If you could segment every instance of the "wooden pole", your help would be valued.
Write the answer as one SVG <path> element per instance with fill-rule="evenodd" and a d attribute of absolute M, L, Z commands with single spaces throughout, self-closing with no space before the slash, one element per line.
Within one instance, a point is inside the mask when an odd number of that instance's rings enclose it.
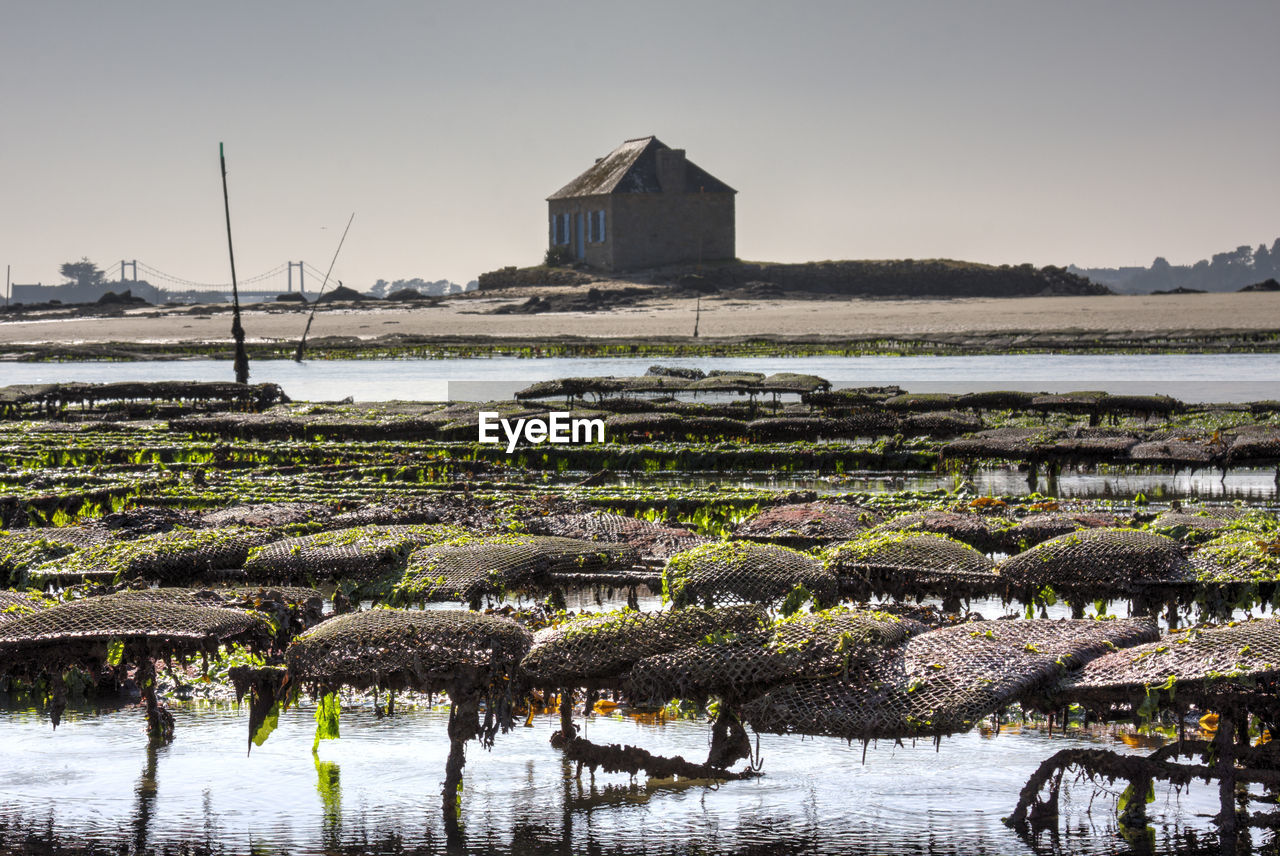
<path fill-rule="evenodd" d="M 322 296 L 333 268 L 354 218 L 356 212 L 353 212 L 343 233 L 316 298 L 312 305 L 308 320 L 295 352 L 294 357 L 295 362 L 302 362 L 306 339 L 310 329 L 320 297 Z M 301 291 L 301 265 L 300 267 L 300 293 Z"/>
<path fill-rule="evenodd" d="M 10 283 L 10 275 L 11 265 L 6 265 L 6 280 L 5 305 L 7 309 L 9 305 L 11 288 Z"/>
<path fill-rule="evenodd" d="M 232 332 L 235 343 L 234 370 L 237 383 L 247 384 L 249 376 L 249 364 L 244 340 L 245 336 L 241 321 L 241 315 L 238 297 L 238 288 L 235 270 L 227 185 L 227 175 L 223 145 L 220 141 L 219 147 L 222 182 L 224 194 L 224 204 L 233 293 L 233 317 Z"/>

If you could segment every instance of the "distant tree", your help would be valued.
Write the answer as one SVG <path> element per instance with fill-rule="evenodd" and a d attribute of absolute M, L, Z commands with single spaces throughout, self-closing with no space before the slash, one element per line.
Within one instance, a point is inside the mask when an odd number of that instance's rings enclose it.
<path fill-rule="evenodd" d="M 1276 261 L 1273 257 L 1265 244 L 1260 244 L 1254 252 L 1253 257 L 1253 264 L 1254 274 L 1259 281 L 1276 275 Z"/>
<path fill-rule="evenodd" d="M 102 284 L 105 273 L 86 257 L 82 257 L 81 261 L 64 263 L 60 268 L 60 274 L 67 279 L 75 282 L 81 286 L 90 286 Z"/>
<path fill-rule="evenodd" d="M 418 277 L 410 279 L 400 279 L 393 281 L 378 279 L 369 290 L 369 294 L 376 297 L 385 297 L 394 292 L 407 289 L 417 291 L 424 295 L 443 295 L 466 290 L 465 287 L 444 279 L 435 281 L 428 281 Z"/>
<path fill-rule="evenodd" d="M 1178 271 L 1163 257 L 1156 257 L 1148 270 L 1138 273 L 1134 279 L 1143 291 L 1166 290 L 1174 287 Z"/>

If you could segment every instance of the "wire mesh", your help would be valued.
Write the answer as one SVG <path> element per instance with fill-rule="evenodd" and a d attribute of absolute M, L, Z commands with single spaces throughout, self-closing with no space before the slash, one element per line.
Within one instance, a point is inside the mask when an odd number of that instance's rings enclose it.
<path fill-rule="evenodd" d="M 559 514 L 533 518 L 525 525 L 532 532 L 560 537 L 628 544 L 644 557 L 664 559 L 675 553 L 707 543 L 706 538 L 682 527 L 666 526 L 649 520 L 601 511 L 593 511 L 579 514 Z"/>
<path fill-rule="evenodd" d="M 1141 586 L 1190 582 L 1193 577 L 1190 565 L 1180 544 L 1172 538 L 1140 530 L 1104 528 L 1080 531 L 1056 537 L 1001 562 L 996 569 L 997 574 L 1012 585 L 1025 590 L 1038 591 L 1047 585 L 1059 591 L 1078 592 L 1087 596 L 1129 593 Z"/>
<path fill-rule="evenodd" d="M 64 584 L 83 580 L 108 581 L 141 578 L 166 582 L 180 582 L 190 580 L 210 571 L 241 568 L 252 549 L 271 540 L 273 536 L 268 533 L 237 527 L 214 529 L 177 529 L 136 538 L 96 544 L 33 568 L 30 572 L 31 579 L 53 584 Z"/>
<path fill-rule="evenodd" d="M 1280 535 L 1230 531 L 1221 534 L 1201 546 L 1189 557 L 1197 581 L 1204 584 L 1227 583 L 1267 583 L 1280 581 Z"/>
<path fill-rule="evenodd" d="M 1085 529 L 1109 527 L 1115 528 L 1119 523 L 1119 519 L 1113 515 L 1102 513 L 1074 512 L 1049 512 L 1027 516 L 1004 532 L 1004 552 L 1017 553 L 1056 537 Z"/>
<path fill-rule="evenodd" d="M 1166 697 L 1155 696 L 1156 703 L 1176 698 L 1184 704 L 1195 703 L 1217 710 L 1243 704 L 1258 713 L 1275 714 L 1280 705 L 1275 682 L 1280 673 L 1280 623 L 1272 617 L 1214 627 L 1195 627 L 1169 631 L 1157 641 L 1099 657 L 1062 681 L 1054 694 L 1066 701 L 1077 701 L 1097 710 L 1112 707 L 1139 708 L 1153 690 L 1163 691 Z"/>
<path fill-rule="evenodd" d="M 630 546 L 551 536 L 507 534 L 483 536 L 465 536 L 415 550 L 410 557 L 403 577 L 396 587 L 396 593 L 404 599 L 425 601 L 448 600 L 473 601 L 485 595 L 496 595 L 533 584 L 549 584 L 552 574 L 601 573 L 634 567 L 638 557 Z"/>
<path fill-rule="evenodd" d="M 253 550 L 243 565 L 251 580 L 262 582 L 284 582 L 328 579 L 333 580 L 369 581 L 402 568 L 414 548 L 462 536 L 466 533 L 457 527 L 429 524 L 413 525 L 374 525 L 353 527 L 276 541 Z"/>
<path fill-rule="evenodd" d="M 853 538 L 881 522 L 880 515 L 872 510 L 844 503 L 819 501 L 775 506 L 761 511 L 738 524 L 733 533 L 736 538 L 777 543 L 798 548 L 805 548 Z"/>
<path fill-rule="evenodd" d="M 874 532 L 829 548 L 823 553 L 825 566 L 837 575 L 842 592 L 857 596 L 886 593 L 897 596 L 936 593 L 948 596 L 981 592 L 997 586 L 1002 582 L 994 572 L 994 564 L 990 558 L 968 545 L 944 535 L 932 533 Z"/>
<path fill-rule="evenodd" d="M 766 692 L 741 707 L 743 719 L 759 731 L 824 735 L 865 740 L 939 736 L 966 731 L 978 722 L 1056 680 L 1067 668 L 1079 666 L 1118 647 L 1128 647 L 1157 638 L 1155 625 L 1144 621 L 1045 620 L 1019 621 L 1000 620 L 971 622 L 918 634 L 872 663 L 866 672 L 855 676 L 798 681 Z"/>
<path fill-rule="evenodd" d="M 737 603 L 779 603 L 798 587 L 803 587 L 820 603 L 834 603 L 837 591 L 835 575 L 814 558 L 787 547 L 743 541 L 722 541 L 704 545 L 672 556 L 663 569 L 663 591 L 676 608 L 698 603 L 706 606 Z"/>
<path fill-rule="evenodd" d="M 520 662 L 533 640 L 530 633 L 512 620 L 499 616 L 459 610 L 409 610 L 377 608 L 333 617 L 296 639 L 290 646 L 286 656 L 290 678 L 331 691 L 342 685 L 361 690 L 373 688 L 433 692 L 485 686 L 506 694 L 498 685 L 514 682 Z"/>
<path fill-rule="evenodd" d="M 658 707 L 675 698 L 704 703 L 710 695 L 736 700 L 748 698 L 778 684 L 804 678 L 846 676 L 864 671 L 872 660 L 882 657 L 886 649 L 902 643 L 909 634 L 923 631 L 923 625 L 887 613 L 838 607 L 815 613 L 804 613 L 772 622 L 772 626 L 740 634 L 714 634 L 686 649 L 651 656 L 637 662 L 630 672 L 626 690 L 629 702 Z"/>
<path fill-rule="evenodd" d="M 876 532 L 919 532 L 940 534 L 969 545 L 983 552 L 992 552 L 1001 548 L 1004 542 L 1003 532 L 1009 522 L 1003 518 L 971 512 L 957 512 L 937 510 L 925 510 L 898 516 L 876 527 Z"/>
<path fill-rule="evenodd" d="M 695 607 L 661 612 L 616 611 L 577 617 L 540 631 L 535 635 L 533 645 L 522 664 L 522 671 L 531 685 L 555 688 L 621 683 L 636 662 L 655 655 L 685 649 L 713 634 L 758 632 L 769 623 L 763 607 L 749 605 L 704 609 Z"/>
<path fill-rule="evenodd" d="M 163 602 L 116 594 L 67 602 L 0 624 L 0 673 L 26 677 L 46 670 L 52 672 L 72 666 L 100 667 L 108 662 L 110 644 L 144 644 L 153 656 L 207 652 L 232 641 L 261 645 L 269 636 L 268 626 L 261 619 L 241 610 L 209 607 L 188 602 Z"/>

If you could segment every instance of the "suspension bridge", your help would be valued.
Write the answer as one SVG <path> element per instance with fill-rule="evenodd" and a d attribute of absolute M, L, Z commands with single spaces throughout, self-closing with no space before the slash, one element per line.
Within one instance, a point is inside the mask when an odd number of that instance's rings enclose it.
<path fill-rule="evenodd" d="M 134 260 L 122 260 L 103 269 L 103 286 L 117 285 L 121 288 L 129 288 L 138 283 L 147 283 L 171 296 L 207 299 L 216 295 L 230 301 L 233 286 L 229 281 L 220 283 L 195 281 L 160 270 L 142 261 Z M 237 287 L 241 301 L 250 302 L 273 300 L 281 294 L 296 293 L 313 300 L 318 294 L 326 274 L 306 261 L 286 261 L 267 271 L 251 276 L 238 279 Z"/>

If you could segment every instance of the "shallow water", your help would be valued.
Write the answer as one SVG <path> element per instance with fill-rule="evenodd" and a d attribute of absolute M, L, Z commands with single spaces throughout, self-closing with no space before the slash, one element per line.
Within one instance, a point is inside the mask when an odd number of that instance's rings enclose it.
<path fill-rule="evenodd" d="M 924 471 L 896 472 L 863 472 L 840 476 L 824 476 L 800 474 L 692 472 L 686 473 L 618 474 L 618 484 L 649 488 L 705 488 L 715 485 L 734 488 L 793 491 L 814 491 L 825 495 L 855 492 L 880 493 L 907 491 L 927 492 L 940 489 L 951 491 L 965 485 L 971 495 L 1020 496 L 1036 492 L 1062 499 L 1115 500 L 1128 506 L 1140 492 L 1153 502 L 1179 500 L 1244 501 L 1265 506 L 1280 499 L 1280 489 L 1274 468 L 1242 468 L 1229 471 L 1225 477 L 1219 472 L 1207 470 L 1172 473 L 1108 473 L 1064 471 L 1052 486 L 1043 476 L 1032 486 L 1025 472 L 1010 468 L 980 468 L 964 476 Z"/>
<path fill-rule="evenodd" d="M 491 752 L 469 745 L 462 807 L 463 843 L 449 852 L 538 853 L 765 853 L 912 854 L 1033 852 L 999 820 L 1014 808 L 1020 788 L 1039 763 L 1061 748 L 1098 745 L 1131 752 L 1115 733 L 1048 737 L 1043 731 L 1007 725 L 998 737 L 973 733 L 930 744 L 895 746 L 887 741 L 864 749 L 836 740 L 763 735 L 759 741 L 765 776 L 718 786 L 673 786 L 617 775 L 575 773 L 548 744 L 555 717 L 543 716 L 500 737 Z M 379 721 L 366 705 L 343 710 L 342 737 L 311 752 L 314 724 L 309 706 L 288 711 L 267 743 L 246 756 L 246 712 L 223 707 L 178 707 L 176 742 L 152 753 L 147 749 L 140 710 L 70 710 L 56 733 L 35 711 L 11 708 L 0 713 L 7 751 L 0 755 L 0 842 L 28 832 L 40 839 L 141 851 L 185 842 L 231 853 L 435 852 L 446 850 L 439 790 L 447 754 L 446 711 L 413 710 Z M 710 727 L 695 720 L 646 725 L 618 715 L 589 718 L 584 735 L 596 742 L 626 742 L 663 754 L 705 758 Z M 1186 834 L 1209 829 L 1202 815 L 1216 812 L 1214 789 L 1194 786 L 1179 798 L 1159 791 L 1152 813 L 1162 850 L 1184 852 Z M 1114 798 L 1099 796 L 1089 817 L 1078 810 L 1095 791 L 1083 784 L 1072 790 L 1076 810 L 1057 850 L 1082 854 L 1127 852 L 1113 828 Z"/>
<path fill-rule="evenodd" d="M 1005 389 L 1052 392 L 1091 389 L 1120 393 L 1165 393 L 1189 402 L 1229 402 L 1280 398 L 1280 354 L 1063 355 L 1049 353 L 959 357 L 825 356 L 762 358 L 556 358 L 524 359 L 509 357 L 426 360 L 312 360 L 297 364 L 290 360 L 261 360 L 251 363 L 251 381 L 278 383 L 297 400 L 335 400 L 350 396 L 359 401 L 400 400 L 490 400 L 510 398 L 515 391 L 535 381 L 576 376 L 643 374 L 654 363 L 720 370 L 809 373 L 820 376 L 839 386 L 898 385 L 912 392 L 959 392 Z M 130 362 L 3 363 L 4 384 L 75 381 L 100 382 L 143 380 L 233 380 L 230 361 L 201 359 Z"/>

